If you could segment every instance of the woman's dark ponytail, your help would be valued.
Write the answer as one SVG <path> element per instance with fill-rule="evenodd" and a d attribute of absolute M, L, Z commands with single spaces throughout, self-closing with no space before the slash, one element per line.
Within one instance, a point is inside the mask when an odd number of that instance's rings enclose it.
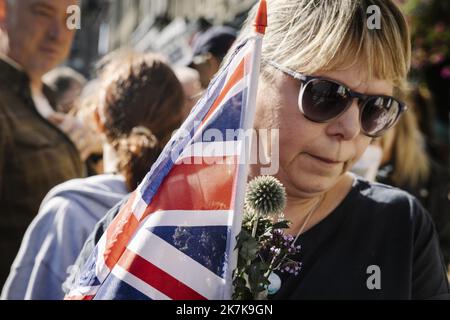
<path fill-rule="evenodd" d="M 117 140 L 113 144 L 113 146 L 116 150 L 118 158 L 118 170 L 125 177 L 127 188 L 133 191 L 145 176 L 149 169 L 149 165 L 154 163 L 157 159 L 161 151 L 161 147 L 157 138 L 148 128 L 140 126 L 132 129 L 129 135 L 123 137 Z"/>
<path fill-rule="evenodd" d="M 154 54 L 138 55 L 131 56 L 130 60 L 124 60 L 120 67 L 114 75 L 113 79 L 106 88 L 104 102 L 102 108 L 103 124 L 107 140 L 115 149 L 117 153 L 119 166 L 119 172 L 125 176 L 128 189 L 133 191 L 157 159 L 164 146 L 177 128 L 181 125 L 182 113 L 182 108 L 184 104 L 184 93 L 181 85 L 171 68 L 164 61 L 160 56 Z"/>

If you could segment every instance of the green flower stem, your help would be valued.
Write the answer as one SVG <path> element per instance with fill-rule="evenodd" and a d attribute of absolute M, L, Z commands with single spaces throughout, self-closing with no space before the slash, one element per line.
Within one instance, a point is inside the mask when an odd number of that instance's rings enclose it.
<path fill-rule="evenodd" d="M 273 268 L 275 267 L 273 266 L 276 260 L 281 253 L 281 250 L 280 253 L 276 255 L 273 257 L 268 269 L 268 270 L 264 276 L 264 277 L 268 279 L 268 278 L 272 272 L 272 271 L 276 269 L 277 268 Z M 278 265 L 277 267 L 279 267 Z"/>
<path fill-rule="evenodd" d="M 252 237 L 255 238 L 256 236 L 257 229 L 259 221 L 260 215 L 259 211 L 258 213 L 257 211 L 256 219 L 254 223 L 252 233 Z"/>

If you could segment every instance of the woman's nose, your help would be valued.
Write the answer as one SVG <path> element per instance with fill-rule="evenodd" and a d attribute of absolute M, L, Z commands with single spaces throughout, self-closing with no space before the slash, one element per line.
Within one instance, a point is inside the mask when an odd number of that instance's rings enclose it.
<path fill-rule="evenodd" d="M 357 99 L 353 99 L 352 104 L 344 113 L 337 118 L 330 122 L 327 127 L 327 134 L 335 136 L 339 136 L 340 139 L 345 140 L 351 140 L 357 136 L 358 136 L 361 130 L 360 121 L 360 110 Z"/>

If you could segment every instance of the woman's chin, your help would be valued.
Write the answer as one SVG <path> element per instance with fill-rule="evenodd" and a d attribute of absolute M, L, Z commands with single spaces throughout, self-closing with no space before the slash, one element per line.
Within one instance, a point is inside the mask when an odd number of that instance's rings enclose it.
<path fill-rule="evenodd" d="M 288 194 L 294 195 L 298 197 L 307 198 L 316 196 L 324 193 L 334 187 L 340 178 L 340 176 L 325 176 L 313 175 L 309 173 L 305 173 L 303 174 L 297 174 L 291 177 L 290 182 L 287 188 Z"/>

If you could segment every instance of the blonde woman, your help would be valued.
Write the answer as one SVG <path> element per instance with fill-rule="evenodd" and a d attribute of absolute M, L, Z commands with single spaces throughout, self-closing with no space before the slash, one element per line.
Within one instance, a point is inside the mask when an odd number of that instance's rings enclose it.
<path fill-rule="evenodd" d="M 431 217 L 414 197 L 403 191 L 384 185 L 371 183 L 351 175 L 347 172 L 363 153 L 374 137 L 382 136 L 407 110 L 402 100 L 410 63 L 410 41 L 408 27 L 404 17 L 392 0 L 344 0 L 340 1 L 280 0 L 268 2 L 268 28 L 264 39 L 255 128 L 279 129 L 280 140 L 279 171 L 276 175 L 286 187 L 287 198 L 286 218 L 293 222 L 288 232 L 296 237 L 303 250 L 296 259 L 302 262 L 302 269 L 297 276 L 276 271 L 281 284 L 270 298 L 277 299 L 408 299 L 449 298 L 449 288 L 436 234 Z M 380 9 L 381 29 L 368 29 L 366 9 L 374 4 Z M 240 37 L 245 37 L 251 29 L 251 16 Z M 252 175 L 259 175 L 259 165 L 252 167 Z"/>
<path fill-rule="evenodd" d="M 372 184 L 348 173 L 349 168 L 358 160 L 372 140 L 393 126 L 406 108 L 401 99 L 410 63 L 410 38 L 405 19 L 392 0 L 320 0 L 279 0 L 268 2 L 268 26 L 263 44 L 262 65 L 256 109 L 255 129 L 279 129 L 279 171 L 276 175 L 286 187 L 287 197 L 286 218 L 293 223 L 287 232 L 297 237 L 297 244 L 302 246 L 301 254 L 294 258 L 302 262 L 302 269 L 298 275 L 289 275 L 276 270 L 272 278 L 280 286 L 272 288 L 270 299 L 408 299 L 445 298 L 449 297 L 449 289 L 436 235 L 431 218 L 414 197 L 398 189 L 379 184 Z M 377 5 L 381 12 L 381 29 L 368 30 L 366 22 L 368 5 Z M 239 37 L 244 38 L 251 32 L 256 10 L 253 10 Z M 97 227 L 91 238 L 96 240 L 110 218 Z M 260 175 L 260 164 L 251 167 L 251 176 Z M 87 241 L 79 266 L 91 246 Z M 113 210 L 107 216 L 115 215 Z"/>

